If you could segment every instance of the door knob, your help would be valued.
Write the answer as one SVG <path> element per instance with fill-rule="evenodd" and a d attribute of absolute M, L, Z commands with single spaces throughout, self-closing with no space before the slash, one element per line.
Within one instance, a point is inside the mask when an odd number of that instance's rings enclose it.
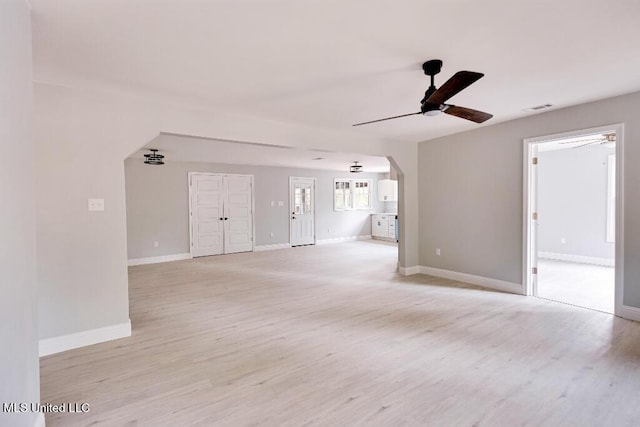
<path fill-rule="evenodd" d="M 227 218 L 226 216 L 224 219 L 225 221 L 229 219 Z"/>
<path fill-rule="evenodd" d="M 222 221 L 222 220 L 225 218 L 221 217 L 218 219 Z"/>

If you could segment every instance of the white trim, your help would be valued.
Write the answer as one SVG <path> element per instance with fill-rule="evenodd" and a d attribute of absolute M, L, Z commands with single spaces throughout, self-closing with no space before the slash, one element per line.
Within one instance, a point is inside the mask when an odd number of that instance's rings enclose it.
<path fill-rule="evenodd" d="M 510 282 L 463 273 L 441 269 L 431 267 L 419 266 L 419 273 L 436 277 L 448 279 L 493 289 L 516 294 L 523 295 L 523 287 L 521 284 Z"/>
<path fill-rule="evenodd" d="M 531 181 L 532 171 L 532 151 L 537 144 L 580 136 L 612 131 L 616 132 L 616 191 L 615 252 L 615 314 L 622 317 L 624 289 L 624 201 L 625 197 L 624 188 L 624 123 L 618 123 L 609 125 L 586 129 L 538 137 L 528 138 L 523 139 L 523 222 L 523 282 L 526 295 L 533 295 L 533 290 L 531 269 L 535 261 L 536 252 L 531 250 L 532 246 L 532 222 L 530 198 L 535 192 L 535 183 Z"/>
<path fill-rule="evenodd" d="M 192 259 L 191 253 L 184 253 L 180 254 L 177 254 L 161 256 L 135 259 L 128 259 L 128 266 L 135 266 L 140 265 L 161 263 L 181 260 Z"/>
<path fill-rule="evenodd" d="M 537 259 L 533 254 L 537 252 L 536 244 L 537 240 L 533 241 L 536 235 L 532 226 L 532 215 L 534 207 L 537 201 L 535 197 L 538 194 L 534 190 L 537 184 L 536 181 L 537 174 L 532 167 L 533 158 L 539 154 L 537 145 L 524 139 L 523 160 L 523 212 L 524 216 L 523 225 L 523 246 L 522 281 L 526 295 L 535 295 L 537 292 L 537 284 L 534 276 L 530 273 L 533 266 Z"/>
<path fill-rule="evenodd" d="M 399 266 L 398 269 L 399 273 L 404 276 L 409 276 L 413 275 L 421 273 L 420 272 L 420 266 L 415 266 L 405 267 Z"/>
<path fill-rule="evenodd" d="M 381 241 L 392 243 L 397 243 L 397 241 L 395 238 L 376 236 L 372 236 L 372 239 L 376 240 Z"/>
<path fill-rule="evenodd" d="M 282 243 L 284 244 L 279 244 L 263 245 L 255 246 L 254 251 L 258 252 L 262 251 L 277 250 L 281 249 L 292 248 L 291 247 L 290 243 Z"/>
<path fill-rule="evenodd" d="M 122 338 L 131 336 L 131 321 L 127 320 L 126 322 L 119 324 L 104 327 L 51 338 L 43 339 L 39 340 L 39 353 L 40 357 L 49 355 L 73 349 Z"/>
<path fill-rule="evenodd" d="M 620 308 L 619 313 L 616 313 L 617 316 L 630 320 L 636 321 L 640 322 L 640 308 L 629 306 L 622 304 Z"/>
<path fill-rule="evenodd" d="M 334 182 L 332 191 L 333 199 L 333 210 L 336 212 L 350 211 L 354 211 L 373 210 L 373 179 L 363 178 L 334 178 Z M 336 208 L 335 202 L 336 182 L 349 182 L 350 188 L 350 194 L 349 198 L 350 202 L 350 206 L 343 208 Z M 369 206 L 365 207 L 355 207 L 355 182 L 367 182 L 369 191 Z M 377 187 L 376 185 L 376 197 L 377 195 Z"/>
<path fill-rule="evenodd" d="M 256 243 L 256 216 L 255 193 L 255 177 L 252 173 L 250 176 L 251 196 L 251 201 L 252 229 L 251 240 L 252 238 L 252 251 L 255 251 Z"/>
<path fill-rule="evenodd" d="M 46 427 L 46 423 L 44 413 L 40 412 L 36 414 L 36 417 L 32 425 L 34 427 Z"/>
<path fill-rule="evenodd" d="M 590 257 L 586 256 L 567 254 L 547 252 L 538 252 L 538 258 L 556 260 L 578 263 L 584 264 L 601 265 L 599 266 L 615 267 L 615 259 L 609 258 Z"/>
<path fill-rule="evenodd" d="M 624 143 L 625 139 L 624 130 L 624 124 L 620 124 L 616 126 L 616 203 L 615 212 L 616 216 L 615 223 L 615 255 L 616 259 L 615 282 L 615 305 L 614 314 L 622 316 L 621 312 L 624 306 L 624 229 L 624 212 L 625 194 L 624 189 L 625 185 L 624 176 L 624 165 L 625 161 L 624 150 Z"/>
<path fill-rule="evenodd" d="M 616 167 L 616 158 L 615 154 L 609 154 L 607 160 L 607 198 L 606 221 L 606 243 L 615 243 L 615 200 L 616 194 L 615 189 L 616 177 L 615 173 Z"/>
<path fill-rule="evenodd" d="M 369 235 L 358 235 L 360 236 L 339 237 L 337 238 L 319 239 L 315 242 L 318 245 L 330 244 L 354 241 L 371 240 L 373 236 Z"/>

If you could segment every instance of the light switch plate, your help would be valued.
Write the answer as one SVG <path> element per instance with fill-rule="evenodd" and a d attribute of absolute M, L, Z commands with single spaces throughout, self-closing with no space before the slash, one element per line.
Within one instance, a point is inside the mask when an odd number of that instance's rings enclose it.
<path fill-rule="evenodd" d="M 104 211 L 105 209 L 104 199 L 88 199 L 88 210 L 91 211 Z"/>
<path fill-rule="evenodd" d="M 283 207 L 284 206 L 284 202 L 282 201 L 278 201 L 278 205 L 279 207 Z"/>

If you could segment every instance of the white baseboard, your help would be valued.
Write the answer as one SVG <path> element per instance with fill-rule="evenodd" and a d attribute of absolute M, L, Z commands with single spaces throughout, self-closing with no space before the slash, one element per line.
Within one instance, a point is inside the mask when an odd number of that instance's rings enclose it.
<path fill-rule="evenodd" d="M 131 336 L 131 323 L 129 319 L 128 321 L 123 323 L 109 326 L 51 338 L 41 339 L 39 342 L 39 353 L 40 357 L 49 355 L 73 349 Z"/>
<path fill-rule="evenodd" d="M 162 256 L 145 258 L 133 259 L 128 259 L 128 266 L 133 266 L 159 263 L 182 260 L 191 259 L 192 257 L 190 253 L 183 253 L 181 254 L 177 254 Z"/>
<path fill-rule="evenodd" d="M 484 287 L 502 291 L 521 295 L 525 293 L 521 284 L 510 282 L 463 273 L 441 269 L 431 267 L 419 266 L 419 273 L 436 277 L 448 279 L 471 284 Z"/>
<path fill-rule="evenodd" d="M 361 235 L 357 236 L 342 237 L 325 239 L 320 239 L 316 240 L 316 245 L 339 243 L 354 241 L 367 240 L 371 240 L 373 236 L 369 235 Z"/>
<path fill-rule="evenodd" d="M 415 266 L 405 267 L 398 266 L 399 273 L 404 276 L 408 276 L 418 274 L 420 273 L 420 268 L 419 266 Z"/>
<path fill-rule="evenodd" d="M 614 267 L 615 265 L 615 259 L 592 257 L 583 256 L 577 255 L 566 254 L 547 252 L 538 252 L 538 258 L 544 259 L 548 259 L 564 261 L 578 263 Z"/>
<path fill-rule="evenodd" d="M 262 245 L 256 246 L 254 247 L 254 251 L 259 252 L 257 251 L 261 251 L 276 250 L 281 249 L 292 248 L 291 247 L 290 243 L 284 243 L 282 244 Z"/>
<path fill-rule="evenodd" d="M 616 314 L 620 315 L 618 316 L 626 319 L 640 322 L 640 308 L 632 307 L 633 306 L 622 305 L 622 306 L 619 313 Z"/>
<path fill-rule="evenodd" d="M 381 237 L 377 236 L 372 236 L 372 239 L 381 241 L 390 242 L 396 242 L 398 241 L 394 238 Z"/>
<path fill-rule="evenodd" d="M 40 412 L 38 413 L 37 413 L 33 423 L 33 427 L 46 427 L 46 425 L 44 413 Z"/>

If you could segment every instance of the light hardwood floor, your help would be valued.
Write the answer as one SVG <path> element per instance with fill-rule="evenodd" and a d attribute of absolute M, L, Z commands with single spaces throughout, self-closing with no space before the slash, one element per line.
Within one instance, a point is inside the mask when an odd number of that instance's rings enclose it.
<path fill-rule="evenodd" d="M 540 297 L 588 308 L 599 310 L 608 313 L 614 313 L 615 287 L 615 268 L 611 267 L 583 264 L 545 259 L 538 259 L 538 296 Z"/>
<path fill-rule="evenodd" d="M 129 268 L 133 337 L 42 358 L 42 402 L 88 401 L 92 406 L 89 414 L 48 414 L 47 426 L 103 425 L 108 426 L 378 425 L 481 426 L 549 425 L 554 426 L 628 426 L 640 424 L 640 324 L 601 313 L 539 299 L 501 293 L 427 276 L 402 277 L 395 272 L 395 246 L 370 241 L 232 255 Z"/>

